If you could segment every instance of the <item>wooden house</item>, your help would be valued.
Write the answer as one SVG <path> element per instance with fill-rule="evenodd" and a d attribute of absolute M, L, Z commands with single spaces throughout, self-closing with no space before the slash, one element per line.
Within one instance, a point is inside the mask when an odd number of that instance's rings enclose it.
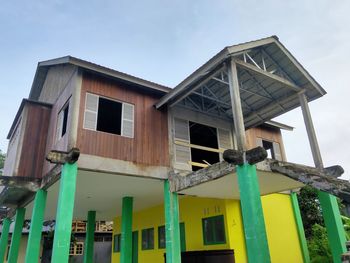
<path fill-rule="evenodd" d="M 70 56 L 39 62 L 28 99 L 23 100 L 9 133 L 9 144 L 4 172 L 9 178 L 0 195 L 3 215 L 3 232 L 0 242 L 0 263 L 4 257 L 1 244 L 6 241 L 6 228 L 16 211 L 16 225 L 20 225 L 24 218 L 32 220 L 33 227 L 29 236 L 25 262 L 38 262 L 39 252 L 36 246 L 41 237 L 39 230 L 43 220 L 56 220 L 55 239 L 53 246 L 52 262 L 67 262 L 69 249 L 72 219 L 88 220 L 87 235 L 84 247 L 84 262 L 93 262 L 93 237 L 95 220 L 114 220 L 112 262 L 150 263 L 171 262 L 181 262 L 197 262 L 195 258 L 212 258 L 213 262 L 259 262 L 292 262 L 309 262 L 295 192 L 304 185 L 270 169 L 267 163 L 259 163 L 255 172 L 255 165 L 246 164 L 253 172 L 252 183 L 256 189 L 244 188 L 239 175 L 239 167 L 222 162 L 225 149 L 239 149 L 242 153 L 259 145 L 266 149 L 269 158 L 287 161 L 280 129 L 293 130 L 288 126 L 272 121 L 272 119 L 301 105 L 307 114 L 307 102 L 325 95 L 325 91 L 279 41 L 276 36 L 227 47 L 194 72 L 173 89 Z M 311 115 L 305 115 L 316 165 L 320 164 L 318 148 L 311 121 Z M 18 253 L 17 235 L 12 241 L 8 262 L 16 262 Z M 217 163 L 221 164 L 218 177 L 206 179 L 201 175 L 204 170 L 213 175 Z M 68 155 L 79 148 L 79 157 L 72 161 Z M 51 156 L 51 162 L 44 159 Z"/>

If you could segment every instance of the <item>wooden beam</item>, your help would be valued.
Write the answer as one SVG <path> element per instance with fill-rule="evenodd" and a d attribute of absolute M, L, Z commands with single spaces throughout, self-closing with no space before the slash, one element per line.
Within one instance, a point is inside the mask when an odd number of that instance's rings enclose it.
<path fill-rule="evenodd" d="M 336 178 L 342 170 L 342 168 L 332 169 L 330 170 L 326 168 L 324 169 L 320 169 L 316 168 L 293 163 L 283 162 L 272 160 L 268 160 L 271 171 L 279 173 L 284 175 L 292 179 L 313 187 L 317 189 L 328 193 L 349 201 L 350 201 L 350 182 L 346 180 L 338 179 Z M 340 172 L 336 172 L 337 169 Z"/>
<path fill-rule="evenodd" d="M 28 190 L 32 192 L 35 192 L 39 190 L 41 185 L 41 179 L 29 177 L 15 176 L 0 176 L 0 185 L 3 186 L 7 187 L 18 188 Z"/>
<path fill-rule="evenodd" d="M 255 73 L 265 77 L 269 78 L 282 84 L 298 92 L 302 91 L 303 89 L 290 81 L 277 75 L 271 73 L 258 68 L 257 67 L 253 65 L 238 59 L 235 59 L 235 62 L 238 66 Z"/>
<path fill-rule="evenodd" d="M 185 176 L 178 174 L 174 172 L 170 172 L 169 175 L 170 190 L 173 192 L 178 192 L 183 190 L 209 181 L 214 180 L 236 171 L 235 165 L 228 163 L 224 161 L 212 165 L 194 172 L 192 172 Z"/>

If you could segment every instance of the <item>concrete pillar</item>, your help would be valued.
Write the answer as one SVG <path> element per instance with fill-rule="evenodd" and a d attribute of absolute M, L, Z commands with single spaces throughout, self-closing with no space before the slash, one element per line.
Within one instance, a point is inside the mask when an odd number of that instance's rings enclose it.
<path fill-rule="evenodd" d="M 94 239 L 95 227 L 96 211 L 89 211 L 88 214 L 87 226 L 85 243 L 84 250 L 84 263 L 93 263 L 94 251 Z"/>
<path fill-rule="evenodd" d="M 24 220 L 25 212 L 25 208 L 17 208 L 15 219 L 15 224 L 14 229 L 12 235 L 11 242 L 8 259 L 8 263 L 17 263 L 20 244 L 21 239 L 22 235 Z"/>
<path fill-rule="evenodd" d="M 39 259 L 41 239 L 42 235 L 42 230 L 45 211 L 47 194 L 46 190 L 41 189 L 35 193 L 34 205 L 30 225 L 30 229 L 27 246 L 25 259 L 25 263 L 37 263 Z"/>
<path fill-rule="evenodd" d="M 54 237 L 53 249 L 52 256 L 52 263 L 63 263 L 68 262 L 69 256 L 69 252 L 71 237 L 72 223 L 74 206 L 75 194 L 76 190 L 77 168 L 77 163 L 71 164 L 67 163 L 63 165 L 60 182 L 60 186 L 56 216 L 55 232 Z"/>
<path fill-rule="evenodd" d="M 121 237 L 120 258 L 120 263 L 132 263 L 132 224 L 133 202 L 133 198 L 131 197 L 124 197 L 122 200 L 122 214 L 121 233 Z"/>

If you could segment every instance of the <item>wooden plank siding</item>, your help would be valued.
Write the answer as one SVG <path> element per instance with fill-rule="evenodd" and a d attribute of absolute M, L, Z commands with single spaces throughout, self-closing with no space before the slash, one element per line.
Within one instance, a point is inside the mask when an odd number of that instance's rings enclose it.
<path fill-rule="evenodd" d="M 157 166 L 169 166 L 167 112 L 156 110 L 153 105 L 160 99 L 161 95 L 152 94 L 132 85 L 122 83 L 95 75 L 91 73 L 84 73 L 82 83 L 77 142 L 77 146 L 83 154 L 87 154 L 133 162 L 139 164 Z M 123 102 L 134 104 L 134 138 L 129 138 L 118 135 L 84 129 L 83 124 L 86 94 L 87 92 Z"/>
<path fill-rule="evenodd" d="M 247 148 L 250 149 L 255 148 L 257 145 L 256 140 L 257 138 L 261 138 L 261 139 L 273 142 L 276 142 L 280 144 L 280 148 L 283 160 L 286 161 L 286 156 L 284 147 L 283 142 L 281 130 L 278 128 L 271 128 L 263 126 L 258 126 L 260 127 L 256 127 L 246 130 L 246 132 Z"/>
<path fill-rule="evenodd" d="M 38 178 L 42 176 L 43 162 L 45 158 L 45 151 L 48 128 L 49 121 L 51 108 L 45 106 L 27 103 L 25 107 L 27 108 L 27 112 L 26 116 L 27 120 L 24 128 L 24 133 L 18 169 L 18 176 L 33 177 Z"/>

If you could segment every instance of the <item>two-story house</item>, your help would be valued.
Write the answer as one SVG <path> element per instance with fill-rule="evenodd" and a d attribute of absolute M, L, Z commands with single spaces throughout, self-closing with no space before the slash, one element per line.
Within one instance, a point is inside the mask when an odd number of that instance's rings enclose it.
<path fill-rule="evenodd" d="M 4 171 L 5 176 L 13 176 L 0 194 L 0 201 L 3 208 L 3 233 L 0 240 L 0 263 L 4 258 L 2 243 L 7 242 L 6 230 L 16 212 L 15 222 L 8 262 L 17 262 L 20 237 L 19 230 L 24 219 L 31 219 L 32 224 L 24 262 L 38 262 L 42 220 L 56 220 L 55 239 L 53 246 L 52 262 L 68 262 L 72 219 L 88 220 L 87 235 L 84 247 L 84 262 L 93 262 L 94 220 L 114 220 L 111 262 L 155 263 L 166 262 L 177 263 L 181 261 L 208 260 L 204 262 L 259 262 L 254 258 L 260 258 L 262 262 L 308 262 L 308 255 L 295 193 L 304 184 L 270 169 L 269 162 L 250 165 L 246 159 L 247 150 L 260 146 L 266 150 L 269 158 L 286 162 L 281 129 L 292 130 L 289 126 L 272 121 L 272 119 L 299 106 L 303 108 L 316 165 L 322 165 L 307 103 L 322 96 L 326 93 L 275 36 L 247 43 L 226 47 L 173 89 L 70 56 L 39 62 L 28 99 L 23 100 L 8 135 L 9 143 Z M 223 152 L 227 149 L 237 149 L 242 153 L 244 162 L 236 166 L 223 161 Z M 337 219 L 337 207 L 327 195 L 323 205 L 332 207 L 334 211 L 329 216 Z M 75 147 L 81 154 L 73 160 L 67 154 Z M 343 233 L 330 224 L 328 228 L 341 237 Z M 343 242 L 341 238 L 336 244 L 341 247 Z M 51 156 L 51 162 L 45 160 L 45 156 Z"/>

